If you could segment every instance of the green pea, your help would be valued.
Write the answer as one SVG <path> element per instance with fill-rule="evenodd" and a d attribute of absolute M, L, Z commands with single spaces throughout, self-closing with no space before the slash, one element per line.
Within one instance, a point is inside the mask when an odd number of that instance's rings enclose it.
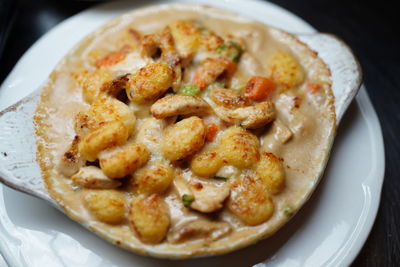
<path fill-rule="evenodd" d="M 189 207 L 194 200 L 195 199 L 193 195 L 184 194 L 182 197 L 182 200 L 184 207 Z"/>
<path fill-rule="evenodd" d="M 200 89 L 195 85 L 191 84 L 188 84 L 186 85 L 179 90 L 179 94 L 188 95 L 198 95 L 200 93 Z"/>

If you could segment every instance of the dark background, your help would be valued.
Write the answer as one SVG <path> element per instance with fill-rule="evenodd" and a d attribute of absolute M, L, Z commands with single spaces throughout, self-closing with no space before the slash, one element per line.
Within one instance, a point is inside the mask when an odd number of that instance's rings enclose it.
<path fill-rule="evenodd" d="M 400 163 L 400 77 L 399 26 L 400 12 L 396 6 L 387 1 L 376 1 L 370 2 L 350 0 L 346 1 L 340 0 L 272 0 L 272 2 L 298 15 L 322 32 L 329 32 L 340 36 L 353 50 L 360 61 L 364 74 L 364 83 L 380 120 L 384 136 L 386 160 L 386 170 L 380 207 L 375 224 L 367 241 L 353 265 L 358 266 L 400 266 L 400 183 L 398 171 Z M 0 0 L 0 83 L 2 83 L 17 61 L 30 46 L 42 35 L 63 20 L 99 2 L 98 1 L 36 0 Z"/>

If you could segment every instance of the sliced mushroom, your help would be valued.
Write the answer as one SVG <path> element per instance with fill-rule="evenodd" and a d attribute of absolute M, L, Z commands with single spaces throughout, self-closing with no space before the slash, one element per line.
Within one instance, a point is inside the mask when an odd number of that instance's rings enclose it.
<path fill-rule="evenodd" d="M 77 185 L 88 188 L 97 189 L 110 189 L 119 187 L 121 184 L 121 182 L 117 180 L 108 178 L 100 168 L 93 166 L 88 166 L 80 168 L 79 172 L 72 176 L 71 178 L 74 184 Z"/>
<path fill-rule="evenodd" d="M 240 124 L 242 127 L 251 129 L 258 128 L 270 122 L 275 119 L 276 114 L 275 113 L 275 108 L 273 102 L 269 101 L 265 101 L 257 104 L 253 106 L 240 108 L 234 110 L 231 114 L 233 117 L 241 121 Z"/>
<path fill-rule="evenodd" d="M 219 239 L 225 236 L 231 232 L 232 228 L 229 223 L 225 222 L 216 222 L 210 221 L 203 219 L 196 219 L 194 220 L 186 221 L 183 223 L 176 226 L 169 231 L 167 238 L 168 242 L 175 244 L 184 242 L 190 240 L 198 239 L 202 239 L 208 241 L 214 241 Z"/>
<path fill-rule="evenodd" d="M 232 109 L 233 108 L 237 108 L 241 107 L 250 106 L 251 104 L 251 100 L 242 94 L 240 91 L 231 89 L 222 88 L 218 88 L 213 90 L 210 92 L 210 97 L 214 103 L 223 107 Z"/>
<path fill-rule="evenodd" d="M 252 129 L 259 128 L 274 120 L 276 115 L 275 112 L 275 108 L 273 102 L 269 101 L 265 101 L 252 106 L 242 107 L 235 109 L 229 109 L 215 104 L 212 106 L 214 111 L 218 117 L 227 122 L 233 124 L 238 124 L 247 129 Z"/>
<path fill-rule="evenodd" d="M 185 195 L 190 195 L 194 197 L 193 201 L 189 203 L 189 207 L 193 209 L 201 212 L 208 213 L 221 209 L 223 207 L 223 203 L 230 193 L 230 189 L 228 183 L 224 182 L 203 182 L 193 180 L 192 182 L 188 182 L 182 177 L 175 177 L 174 183 L 175 187 L 176 187 L 181 198 Z"/>
<path fill-rule="evenodd" d="M 62 156 L 58 166 L 58 169 L 60 173 L 68 177 L 76 173 L 77 173 L 81 166 L 83 166 L 85 162 L 85 160 L 80 154 L 78 150 L 78 144 L 80 140 L 79 136 L 75 136 L 71 144 L 67 150 Z"/>
<path fill-rule="evenodd" d="M 151 112 L 155 118 L 160 119 L 172 116 L 181 115 L 192 114 L 196 114 L 204 112 L 208 110 L 209 106 L 201 97 L 188 95 L 169 95 L 155 102 L 151 107 Z"/>
<path fill-rule="evenodd" d="M 273 131 L 275 139 L 279 140 L 282 144 L 284 144 L 290 140 L 292 138 L 293 134 L 292 132 L 281 120 L 277 119 L 276 119 L 273 124 Z"/>

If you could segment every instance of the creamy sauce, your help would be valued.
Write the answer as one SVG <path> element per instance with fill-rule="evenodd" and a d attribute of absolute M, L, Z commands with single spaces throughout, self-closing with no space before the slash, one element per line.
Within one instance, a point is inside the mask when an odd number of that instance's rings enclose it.
<path fill-rule="evenodd" d="M 185 5 L 175 5 L 168 7 L 156 7 L 140 10 L 123 16 L 109 23 L 88 37 L 60 62 L 43 91 L 41 100 L 37 113 L 38 155 L 46 185 L 51 195 L 72 219 L 76 220 L 108 240 L 138 253 L 164 257 L 188 257 L 200 254 L 219 254 L 250 244 L 275 232 L 290 218 L 284 214 L 285 207 L 290 207 L 294 214 L 309 197 L 318 182 L 326 163 L 334 133 L 335 118 L 330 83 L 330 73 L 322 61 L 310 50 L 291 36 L 278 30 L 263 25 L 213 8 Z M 195 240 L 179 244 L 170 244 L 165 241 L 156 245 L 144 245 L 130 229 L 126 223 L 118 225 L 109 225 L 95 220 L 82 205 L 82 195 L 86 189 L 77 189 L 68 177 L 61 176 L 56 167 L 59 160 L 74 137 L 74 115 L 89 108 L 83 100 L 81 89 L 77 86 L 72 74 L 83 69 L 93 69 L 93 56 L 120 49 L 121 43 L 116 44 L 115 40 L 124 40 L 120 33 L 130 28 L 146 34 L 158 31 L 171 22 L 178 19 L 195 19 L 208 28 L 223 36 L 230 34 L 242 38 L 245 42 L 246 52 L 242 55 L 239 66 L 232 80 L 231 87 L 243 87 L 249 78 L 256 75 L 269 76 L 267 63 L 274 51 L 281 50 L 288 51 L 295 55 L 306 73 L 306 79 L 299 88 L 290 89 L 274 96 L 277 113 L 277 119 L 289 128 L 293 135 L 290 140 L 283 144 L 276 135 L 272 126 L 252 131 L 259 136 L 262 151 L 271 152 L 282 159 L 286 175 L 286 185 L 283 192 L 273 197 L 275 208 L 274 216 L 263 224 L 256 226 L 246 226 L 226 209 L 221 210 L 218 218 L 231 224 L 233 229 L 230 234 L 205 246 L 204 240 Z M 149 111 L 150 106 L 136 106 L 131 104 L 137 118 L 136 129 L 131 139 L 140 138 L 152 153 L 150 161 L 159 160 L 161 156 L 158 141 L 162 136 L 161 129 L 169 123 L 153 119 Z M 164 197 L 170 211 L 172 226 L 206 215 L 184 208 L 177 193 L 176 180 Z M 133 72 L 147 64 L 148 60 L 139 59 L 134 53 L 125 61 L 113 66 L 111 70 L 114 77 L 129 72 Z M 321 84 L 322 88 L 318 94 L 310 94 L 306 87 L 307 81 Z M 179 179 L 191 179 L 189 170 L 181 170 L 182 174 Z M 202 183 L 222 183 L 199 178 L 194 178 Z M 204 117 L 204 121 L 218 121 L 215 116 Z M 142 132 L 142 126 L 147 124 L 149 132 Z M 203 93 L 203 98 L 210 103 L 207 93 Z M 126 192 L 127 198 L 132 198 L 131 192 Z M 301 104 L 295 103 L 296 98 L 300 99 Z"/>

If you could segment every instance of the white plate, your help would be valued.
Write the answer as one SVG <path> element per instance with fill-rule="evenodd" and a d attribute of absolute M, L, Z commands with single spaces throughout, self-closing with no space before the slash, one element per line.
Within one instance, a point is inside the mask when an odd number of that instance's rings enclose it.
<path fill-rule="evenodd" d="M 312 198 L 290 222 L 274 236 L 255 245 L 223 256 L 177 261 L 155 259 L 139 256 L 116 247 L 102 240 L 44 202 L 0 185 L 0 250 L 10 266 L 173 266 L 256 266 L 347 266 L 353 261 L 362 247 L 373 224 L 378 208 L 384 173 L 384 160 L 383 141 L 379 122 L 366 93 L 365 88 L 361 88 L 356 100 L 349 108 L 348 112 L 343 119 L 325 175 Z M 113 17 L 143 5 L 147 1 L 113 2 L 95 7 L 74 16 L 60 24 L 37 41 L 23 56 L 3 84 L 0 91 L 0 110 L 12 104 L 39 87 L 56 64 L 67 51 L 84 36 Z M 296 16 L 276 6 L 266 2 L 239 0 L 216 1 L 210 0 L 195 1 L 211 4 L 235 11 L 263 22 L 296 33 L 312 33 L 316 30 Z M 173 1 L 164 0 L 151 3 L 168 3 Z M 190 2 L 183 0 L 175 2 Z"/>

